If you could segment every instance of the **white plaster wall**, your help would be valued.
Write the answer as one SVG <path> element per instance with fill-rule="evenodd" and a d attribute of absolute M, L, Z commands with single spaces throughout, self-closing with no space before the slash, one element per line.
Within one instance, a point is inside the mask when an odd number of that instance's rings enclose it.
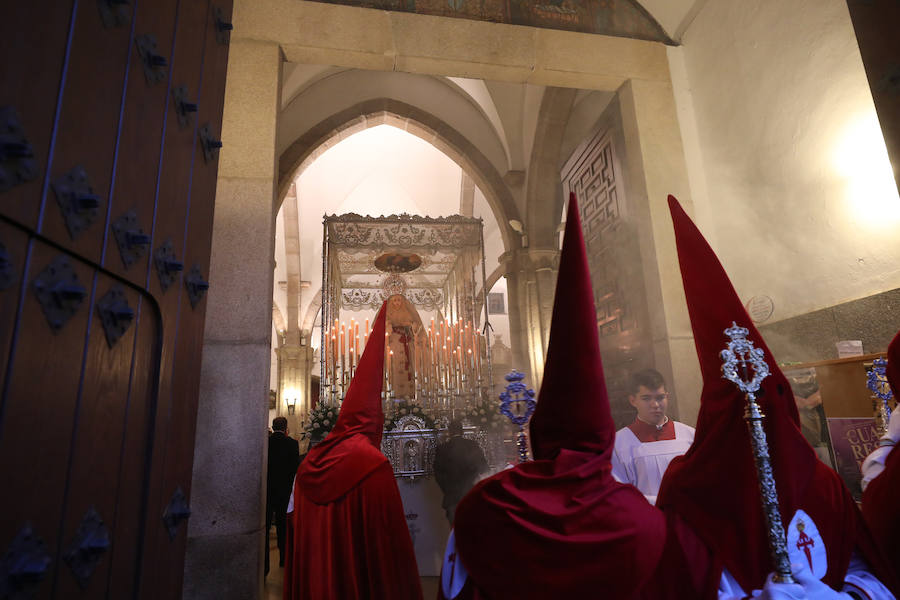
<path fill-rule="evenodd" d="M 844 0 L 756 0 L 708 0 L 684 35 L 683 72 L 679 82 L 677 61 L 672 70 L 693 189 L 700 176 L 708 189 L 695 196 L 702 223 L 743 300 L 764 293 L 775 301 L 775 321 L 900 286 L 900 236 L 896 236 L 900 207 L 855 38 Z M 701 156 L 690 157 L 692 144 L 699 146 Z M 691 124 L 690 107 L 697 123 Z"/>

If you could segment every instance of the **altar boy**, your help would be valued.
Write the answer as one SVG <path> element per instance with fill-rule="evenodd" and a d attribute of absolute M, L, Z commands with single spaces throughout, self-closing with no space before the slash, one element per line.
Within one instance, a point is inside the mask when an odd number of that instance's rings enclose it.
<path fill-rule="evenodd" d="M 632 484 L 640 490 L 651 503 L 655 503 L 662 477 L 672 459 L 687 452 L 694 439 L 694 429 L 688 425 L 669 419 L 667 413 L 668 395 L 664 379 L 660 373 L 652 368 L 636 372 L 631 378 L 629 390 L 629 402 L 637 411 L 635 420 L 627 426 L 617 431 L 612 459 L 612 473 L 619 481 Z"/>

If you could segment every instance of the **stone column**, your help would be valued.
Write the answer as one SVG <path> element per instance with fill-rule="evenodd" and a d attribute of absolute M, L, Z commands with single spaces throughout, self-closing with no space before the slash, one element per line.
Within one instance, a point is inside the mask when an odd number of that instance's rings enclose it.
<path fill-rule="evenodd" d="M 669 82 L 638 80 L 626 81 L 619 91 L 627 163 L 640 167 L 627 169 L 626 184 L 630 205 L 635 208 L 644 278 L 646 288 L 655 363 L 673 389 L 675 401 L 670 409 L 672 416 L 689 423 L 696 422 L 702 385 L 681 279 L 672 225 L 667 203 L 668 194 L 676 195 L 689 213 L 693 210 L 684 155 L 672 88 Z"/>
<path fill-rule="evenodd" d="M 528 384 L 537 391 L 542 378 L 550 327 L 558 266 L 558 251 L 554 249 L 540 249 L 518 248 L 501 256 L 500 261 L 506 266 L 507 288 L 509 298 L 510 344 L 515 367 L 528 370 Z"/>
<path fill-rule="evenodd" d="M 192 488 L 183 599 L 246 600 L 263 596 L 263 570 L 266 443 L 271 336 L 274 232 L 275 143 L 280 87 L 280 50 L 276 44 L 233 38 L 230 44 L 212 245 L 207 316 L 204 342 Z"/>

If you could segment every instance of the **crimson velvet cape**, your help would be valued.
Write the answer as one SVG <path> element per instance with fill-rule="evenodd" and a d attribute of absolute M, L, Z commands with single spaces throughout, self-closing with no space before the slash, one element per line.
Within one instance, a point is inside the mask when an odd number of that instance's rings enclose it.
<path fill-rule="evenodd" d="M 594 302 L 575 194 L 571 195 L 554 303 L 547 362 L 537 408 L 530 426 L 534 460 L 504 471 L 476 485 L 458 506 L 455 523 L 456 548 L 470 579 L 458 598 L 489 600 L 555 598 L 575 599 L 696 598 L 696 587 L 706 585 L 707 549 L 675 518 L 669 520 L 633 486 L 616 482 L 612 476 L 610 459 L 615 437 L 599 349 Z M 664 580 L 661 585 L 650 582 L 656 577 Z"/>
<path fill-rule="evenodd" d="M 291 514 L 294 533 L 292 549 L 288 553 L 285 575 L 285 600 L 332 599 L 421 599 L 421 595 L 414 553 L 404 516 L 400 497 L 390 463 L 363 435 L 357 433 L 304 469 L 295 486 L 295 511 Z"/>
<path fill-rule="evenodd" d="M 311 450 L 298 470 L 294 490 L 294 511 L 290 516 L 292 534 L 289 539 L 285 572 L 284 599 L 292 600 L 421 600 L 422 596 L 415 555 L 391 465 L 380 450 L 383 422 L 380 397 L 383 373 L 385 309 L 383 304 L 373 325 L 373 330 L 343 404 L 335 427 L 326 439 Z"/>

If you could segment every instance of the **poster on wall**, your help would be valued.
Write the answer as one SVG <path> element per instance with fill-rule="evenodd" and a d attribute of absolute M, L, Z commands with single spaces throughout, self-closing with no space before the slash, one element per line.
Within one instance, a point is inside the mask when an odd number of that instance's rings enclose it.
<path fill-rule="evenodd" d="M 861 469 L 862 464 L 867 455 L 877 447 L 879 436 L 874 418 L 828 418 L 827 421 L 836 463 L 835 469 L 842 478 L 856 501 L 860 501 L 862 496 L 861 483 L 862 476 Z"/>
<path fill-rule="evenodd" d="M 830 437 L 815 367 L 810 368 L 784 369 L 783 371 L 791 387 L 800 418 L 801 432 L 813 448 L 821 461 L 833 468 L 835 464 L 832 452 Z"/>

